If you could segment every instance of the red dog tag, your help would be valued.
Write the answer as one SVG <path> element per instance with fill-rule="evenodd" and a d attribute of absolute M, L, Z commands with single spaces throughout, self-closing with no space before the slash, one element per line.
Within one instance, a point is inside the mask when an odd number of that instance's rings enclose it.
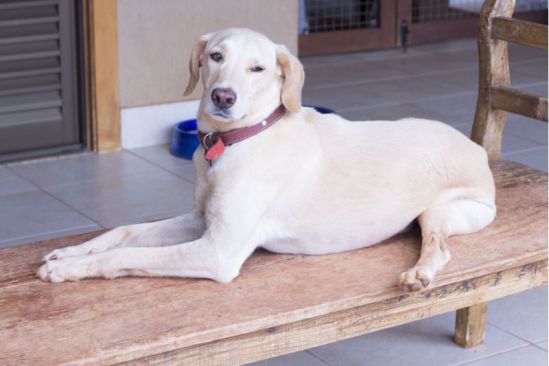
<path fill-rule="evenodd" d="M 221 138 L 218 138 L 214 145 L 207 150 L 205 156 L 206 159 L 211 161 L 216 159 L 224 153 L 225 147 L 225 146 Z"/>

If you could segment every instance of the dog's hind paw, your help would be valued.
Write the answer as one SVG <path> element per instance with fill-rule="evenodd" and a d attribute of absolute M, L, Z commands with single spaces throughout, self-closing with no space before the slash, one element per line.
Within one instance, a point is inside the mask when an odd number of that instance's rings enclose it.
<path fill-rule="evenodd" d="M 400 278 L 399 285 L 402 290 L 408 292 L 415 292 L 423 289 L 428 287 L 431 283 L 434 277 L 431 270 L 428 268 L 419 266 L 421 267 L 414 267 L 409 270 L 405 272 L 401 273 Z"/>

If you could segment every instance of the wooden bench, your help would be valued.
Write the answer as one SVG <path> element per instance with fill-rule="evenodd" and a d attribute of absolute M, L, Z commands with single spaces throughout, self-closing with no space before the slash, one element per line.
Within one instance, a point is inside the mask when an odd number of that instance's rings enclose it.
<path fill-rule="evenodd" d="M 456 342 L 468 348 L 483 341 L 487 301 L 547 284 L 547 174 L 511 162 L 493 161 L 491 165 L 497 182 L 498 217 L 492 225 L 477 234 L 451 237 L 450 242 L 453 258 L 428 290 L 413 294 L 403 293 L 397 286 L 399 273 L 411 267 L 420 255 L 420 232 L 416 229 L 372 247 L 345 253 L 321 256 L 279 255 L 258 251 L 246 263 L 240 276 L 231 284 L 219 284 L 208 280 L 123 278 L 112 281 L 88 280 L 77 283 L 50 284 L 39 281 L 34 274 L 44 254 L 55 248 L 80 243 L 101 233 L 92 233 L 0 250 L 0 365 L 47 365 L 158 364 L 229 365 L 246 363 L 308 348 L 456 310 Z M 503 115 L 493 109 L 509 105 L 499 104 L 493 77 L 488 84 L 482 83 L 474 131 L 474 139 L 487 148 L 492 158 L 498 157 Z M 482 15 L 483 25 L 490 24 L 499 1 L 492 0 L 485 4 Z M 485 26 L 479 42 L 487 42 Z"/>

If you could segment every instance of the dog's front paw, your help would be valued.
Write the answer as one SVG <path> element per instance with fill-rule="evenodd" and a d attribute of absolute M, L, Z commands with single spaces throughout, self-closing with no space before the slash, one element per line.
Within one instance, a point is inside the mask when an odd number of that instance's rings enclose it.
<path fill-rule="evenodd" d="M 402 290 L 408 292 L 415 292 L 423 289 L 428 287 L 431 283 L 434 276 L 430 268 L 419 266 L 418 267 L 414 267 L 407 271 L 401 273 L 399 285 Z"/>
<path fill-rule="evenodd" d="M 96 253 L 96 251 L 91 247 L 85 243 L 83 244 L 56 249 L 49 253 L 43 257 L 44 261 L 48 261 L 64 259 L 66 258 L 83 256 Z"/>
<path fill-rule="evenodd" d="M 39 268 L 36 275 L 43 281 L 55 283 L 58 283 L 66 281 L 77 281 L 82 278 L 89 276 L 89 265 L 81 262 L 69 259 L 61 260 L 48 261 Z"/>

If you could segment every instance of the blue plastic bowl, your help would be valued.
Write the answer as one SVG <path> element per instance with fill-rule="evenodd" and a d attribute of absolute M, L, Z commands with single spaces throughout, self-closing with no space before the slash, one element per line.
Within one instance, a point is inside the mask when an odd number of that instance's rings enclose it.
<path fill-rule="evenodd" d="M 322 114 L 336 114 L 334 110 L 325 107 L 319 106 L 304 106 L 307 107 L 314 108 L 316 111 Z"/>
<path fill-rule="evenodd" d="M 172 138 L 170 151 L 174 156 L 186 159 L 191 160 L 195 150 L 196 150 L 199 145 L 199 141 L 197 135 L 197 119 L 190 119 L 176 124 L 172 130 Z"/>

